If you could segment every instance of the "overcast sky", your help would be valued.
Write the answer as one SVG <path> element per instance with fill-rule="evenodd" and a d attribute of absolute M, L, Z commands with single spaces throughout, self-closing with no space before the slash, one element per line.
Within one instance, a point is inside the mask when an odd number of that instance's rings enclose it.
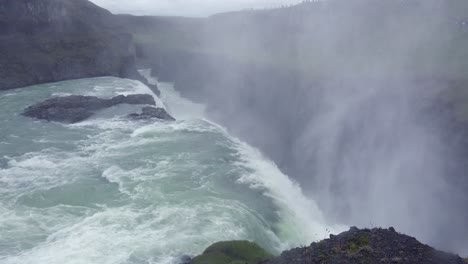
<path fill-rule="evenodd" d="M 302 2 L 302 0 L 129 0 L 90 0 L 100 6 L 110 10 L 114 13 L 127 13 L 139 15 L 167 15 L 190 16 L 207 16 L 218 12 L 231 11 L 252 8 L 277 7 L 282 5 Z"/>

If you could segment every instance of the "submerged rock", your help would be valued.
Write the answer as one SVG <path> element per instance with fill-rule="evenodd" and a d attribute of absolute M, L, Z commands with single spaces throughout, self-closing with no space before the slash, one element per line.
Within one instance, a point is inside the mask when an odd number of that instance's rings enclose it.
<path fill-rule="evenodd" d="M 154 98 L 150 95 L 146 94 L 133 94 L 131 95 L 126 95 L 128 96 L 120 95 L 115 97 L 110 100 L 113 104 L 113 105 L 125 103 L 126 104 L 139 104 L 156 105 Z"/>
<path fill-rule="evenodd" d="M 92 116 L 96 111 L 114 106 L 120 104 L 139 104 L 156 105 L 154 99 L 151 95 L 141 94 L 131 95 L 126 96 L 120 95 L 110 99 L 105 99 L 92 96 L 87 96 L 75 95 L 63 97 L 58 97 L 52 98 L 31 106 L 25 109 L 22 115 L 29 117 L 50 121 L 53 121 L 65 123 L 76 123 L 84 120 Z"/>
<path fill-rule="evenodd" d="M 178 264 L 190 264 L 192 260 L 192 257 L 187 255 L 183 255 L 185 256 L 180 257 L 177 263 Z"/>
<path fill-rule="evenodd" d="M 149 107 L 145 107 L 142 109 L 142 113 L 138 114 L 137 113 L 131 114 L 128 117 L 135 120 L 143 120 L 156 119 L 160 119 L 169 121 L 173 121 L 177 120 L 167 113 L 165 109 L 161 108 Z"/>
<path fill-rule="evenodd" d="M 256 244 L 252 242 L 246 241 L 227 241 L 213 244 L 204 251 L 202 255 L 195 257 L 191 262 L 191 264 L 255 264 L 268 259 L 272 258 L 273 256 L 265 250 Z"/>
<path fill-rule="evenodd" d="M 435 250 L 429 246 L 422 244 L 412 237 L 398 233 L 393 228 L 387 229 L 360 229 L 353 227 L 348 231 L 336 236 L 330 236 L 330 238 L 317 243 L 312 243 L 309 247 L 297 248 L 288 251 L 284 251 L 280 256 L 271 260 L 262 262 L 262 264 L 312 264 L 319 263 L 330 264 L 347 263 L 351 264 L 358 263 L 374 264 L 381 263 L 416 264 L 416 263 L 435 264 L 463 264 L 464 262 L 459 256 Z"/>

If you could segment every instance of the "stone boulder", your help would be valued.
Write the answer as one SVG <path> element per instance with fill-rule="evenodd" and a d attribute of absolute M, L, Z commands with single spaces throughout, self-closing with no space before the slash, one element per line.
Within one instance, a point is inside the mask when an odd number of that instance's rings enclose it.
<path fill-rule="evenodd" d="M 149 107 L 145 107 L 142 109 L 142 113 L 138 114 L 139 113 L 130 114 L 128 117 L 134 120 L 146 120 L 157 119 L 169 121 L 173 121 L 177 120 L 167 113 L 165 109 L 161 108 Z"/>
<path fill-rule="evenodd" d="M 26 108 L 22 114 L 25 116 L 49 121 L 53 121 L 65 123 L 76 123 L 84 120 L 92 116 L 96 111 L 114 106 L 120 104 L 130 104 L 134 105 L 138 104 L 147 105 L 156 105 L 154 99 L 151 95 L 141 94 L 131 95 L 126 96 L 122 95 L 117 96 L 110 99 L 105 99 L 92 96 L 87 96 L 75 95 L 63 97 L 58 97 L 52 98 Z"/>
<path fill-rule="evenodd" d="M 115 97 L 111 99 L 111 103 L 114 105 L 125 103 L 126 104 L 141 104 L 152 105 L 156 105 L 154 98 L 150 95 L 146 94 L 134 94 L 130 95 L 126 95 L 128 96 L 120 95 Z"/>

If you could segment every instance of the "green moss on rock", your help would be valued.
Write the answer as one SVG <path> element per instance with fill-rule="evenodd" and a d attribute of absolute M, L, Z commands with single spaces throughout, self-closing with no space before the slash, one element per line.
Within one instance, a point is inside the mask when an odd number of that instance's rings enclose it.
<path fill-rule="evenodd" d="M 255 264 L 261 261 L 264 261 L 272 258 L 273 256 L 268 252 L 255 243 L 247 241 L 227 241 L 213 244 L 204 251 L 203 254 L 193 259 L 192 264 Z"/>

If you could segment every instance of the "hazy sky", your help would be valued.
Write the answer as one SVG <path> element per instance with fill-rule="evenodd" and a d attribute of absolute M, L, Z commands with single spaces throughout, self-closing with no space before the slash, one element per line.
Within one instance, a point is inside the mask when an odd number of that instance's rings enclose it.
<path fill-rule="evenodd" d="M 298 3 L 303 0 L 130 0 L 90 0 L 93 2 L 115 13 L 128 13 L 140 15 L 170 15 L 193 16 L 204 16 L 219 12 L 239 10 L 241 9 L 252 8 L 275 7 L 288 4 Z"/>

